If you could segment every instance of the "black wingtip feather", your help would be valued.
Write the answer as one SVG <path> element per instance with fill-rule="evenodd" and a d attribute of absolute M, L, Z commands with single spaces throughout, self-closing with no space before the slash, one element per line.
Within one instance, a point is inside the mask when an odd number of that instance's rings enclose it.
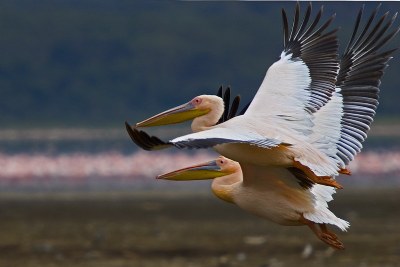
<path fill-rule="evenodd" d="M 284 47 L 286 47 L 289 41 L 289 33 L 288 22 L 286 13 L 284 9 L 282 9 L 282 15 L 283 27 L 284 43 Z"/>
<path fill-rule="evenodd" d="M 240 95 L 237 95 L 233 100 L 233 101 L 231 105 L 231 110 L 230 108 L 229 114 L 227 118 L 227 120 L 228 120 L 236 116 L 237 111 L 239 107 L 240 99 Z"/>
<path fill-rule="evenodd" d="M 309 35 L 314 29 L 320 20 L 322 16 L 323 10 L 323 6 L 321 6 L 321 7 L 315 18 L 313 22 L 310 26 L 306 31 L 299 39 L 303 39 L 303 37 Z"/>
<path fill-rule="evenodd" d="M 298 32 L 294 37 L 295 39 L 303 33 L 307 25 L 311 14 L 312 8 L 311 2 L 309 2 L 307 9 L 302 22 L 300 28 Z"/>
<path fill-rule="evenodd" d="M 400 30 L 400 25 L 398 28 L 386 36 L 387 37 L 383 39 L 380 43 L 376 45 L 374 50 L 378 50 L 379 49 L 391 40 L 397 35 Z"/>
<path fill-rule="evenodd" d="M 132 128 L 128 122 L 126 120 L 125 122 L 125 126 L 128 133 L 131 139 L 134 140 L 133 135 L 134 137 L 134 134 Z"/>
<path fill-rule="evenodd" d="M 389 12 L 386 12 L 379 20 L 376 24 L 375 26 L 364 40 L 364 41 L 359 44 L 354 50 L 367 51 L 371 48 L 371 51 L 374 45 L 381 37 L 392 24 L 393 22 L 393 18 L 391 21 L 387 22 L 385 26 L 378 32 L 378 31 L 382 25 L 387 16 L 388 16 Z M 376 34 L 375 39 L 371 40 L 374 36 Z M 358 48 L 363 47 L 363 50 Z"/>
<path fill-rule="evenodd" d="M 307 38 L 303 41 L 309 40 L 318 35 L 322 33 L 332 22 L 336 17 L 336 13 L 334 13 L 322 26 Z"/>
<path fill-rule="evenodd" d="M 147 145 L 139 140 L 138 139 L 137 135 L 133 129 L 126 120 L 125 125 L 126 129 L 132 141 L 138 146 L 145 150 L 149 150 L 148 149 Z"/>
<path fill-rule="evenodd" d="M 126 129 L 131 139 L 136 145 L 144 150 L 150 151 L 155 150 L 163 149 L 172 146 L 171 144 L 163 141 L 157 137 L 148 135 L 148 134 L 133 127 L 126 121 L 125 124 Z"/>
<path fill-rule="evenodd" d="M 228 86 L 225 91 L 224 94 L 223 98 L 224 104 L 224 110 L 223 117 L 224 121 L 228 120 L 228 116 L 230 107 L 230 87 Z"/>
<path fill-rule="evenodd" d="M 353 42 L 359 27 L 361 20 L 365 5 L 363 4 L 359 11 L 358 15 L 357 16 L 355 26 L 354 26 L 352 35 L 347 45 L 345 50 L 345 54 L 347 54 L 350 48 L 350 46 Z"/>
<path fill-rule="evenodd" d="M 375 18 L 380 8 L 381 4 L 380 3 L 374 11 L 373 11 L 368 20 L 365 26 L 364 25 L 364 30 L 362 32 L 356 40 L 353 45 L 350 49 L 351 50 L 353 50 L 355 46 L 356 47 L 357 47 L 364 37 L 365 34 L 369 28 L 372 22 Z"/>
<path fill-rule="evenodd" d="M 222 94 L 223 86 L 221 85 L 218 90 L 216 96 L 217 96 L 222 98 Z"/>
<path fill-rule="evenodd" d="M 300 11 L 300 5 L 298 1 L 296 4 L 295 11 L 295 13 L 293 21 L 293 23 L 290 36 L 289 39 L 289 41 L 293 40 L 296 33 L 299 21 Z"/>
<path fill-rule="evenodd" d="M 223 114 L 217 123 L 218 124 L 222 123 L 233 118 L 233 117 L 237 116 L 237 111 L 239 107 L 240 103 L 240 96 L 238 95 L 233 99 L 232 103 L 230 102 L 231 96 L 231 88 L 228 86 L 224 91 L 221 87 L 217 95 L 223 99 L 224 105 L 224 112 Z"/>

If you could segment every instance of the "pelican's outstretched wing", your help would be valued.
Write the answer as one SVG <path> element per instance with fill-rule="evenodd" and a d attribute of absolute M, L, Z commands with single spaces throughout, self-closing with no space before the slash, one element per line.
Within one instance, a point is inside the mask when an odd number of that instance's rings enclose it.
<path fill-rule="evenodd" d="M 318 110 L 328 102 L 335 90 L 335 84 L 339 66 L 337 58 L 338 43 L 335 30 L 326 33 L 325 31 L 336 15 L 331 16 L 321 27 L 317 27 L 321 18 L 323 9 L 322 6 L 312 23 L 309 23 L 311 12 L 311 2 L 309 5 L 302 21 L 300 23 L 300 8 L 299 3 L 297 3 L 291 31 L 289 32 L 288 22 L 286 12 L 282 10 L 284 38 L 284 48 L 279 61 L 275 62 L 268 70 L 264 79 L 258 91 L 244 115 L 267 117 L 274 116 L 290 122 L 294 126 L 288 126 L 295 130 L 299 131 L 303 134 L 308 135 L 310 128 L 311 113 Z"/>
<path fill-rule="evenodd" d="M 164 149 L 173 146 L 180 148 L 187 148 L 191 149 L 196 148 L 208 148 L 219 144 L 232 143 L 245 143 L 264 148 L 269 148 L 277 146 L 281 144 L 287 146 L 290 145 L 275 139 L 267 139 L 259 135 L 236 132 L 232 133 L 230 130 L 222 128 L 218 128 L 206 131 L 186 135 L 179 137 L 167 142 L 163 141 L 157 137 L 148 135 L 147 133 L 129 125 L 126 121 L 125 123 L 126 129 L 135 144 L 143 149 L 148 151 Z M 222 137 L 215 137 L 220 136 Z"/>
<path fill-rule="evenodd" d="M 359 11 L 352 36 L 342 58 L 339 71 L 336 90 L 330 102 L 319 110 L 315 115 L 313 134 L 310 139 L 318 148 L 336 160 L 341 168 L 348 164 L 362 148 L 362 142 L 366 139 L 368 131 L 373 120 L 378 103 L 378 98 L 379 88 L 384 71 L 395 49 L 384 51 L 380 49 L 395 36 L 399 31 L 400 27 L 388 32 L 397 16 L 397 12 L 392 18 L 387 19 L 389 12 L 385 13 L 372 27 L 372 23 L 375 18 L 379 8 L 379 5 L 371 15 L 365 25 L 360 34 L 357 36 L 358 29 L 362 18 L 363 8 Z"/>
<path fill-rule="evenodd" d="M 208 148 L 213 147 L 217 145 L 231 143 L 244 143 L 257 146 L 263 148 L 271 148 L 280 145 L 289 145 L 279 140 L 271 138 L 267 138 L 254 132 L 250 132 L 242 131 L 239 128 L 232 132 L 232 129 L 221 127 L 199 132 L 186 135 L 168 141 L 175 146 L 179 148 L 190 148 L 188 149 L 197 148 Z"/>

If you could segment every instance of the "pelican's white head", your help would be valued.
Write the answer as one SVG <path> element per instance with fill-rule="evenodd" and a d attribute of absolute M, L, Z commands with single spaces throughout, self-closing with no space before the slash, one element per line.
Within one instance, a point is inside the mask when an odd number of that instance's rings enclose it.
<path fill-rule="evenodd" d="M 173 180 L 177 181 L 198 180 L 214 179 L 212 186 L 212 190 L 215 195 L 221 199 L 228 202 L 234 203 L 232 192 L 232 185 L 237 183 L 242 182 L 243 178 L 240 165 L 239 163 L 230 159 L 221 156 L 216 159 L 208 162 L 192 166 L 181 169 L 157 176 L 157 179 Z"/>
<path fill-rule="evenodd" d="M 215 125 L 221 117 L 224 111 L 224 103 L 221 97 L 210 95 L 201 95 L 194 98 L 190 101 L 184 104 L 174 108 L 168 110 L 151 117 L 143 121 L 136 124 L 136 127 L 144 127 L 165 125 L 178 123 L 193 119 L 192 128 L 193 132 L 201 131 L 207 128 Z"/>

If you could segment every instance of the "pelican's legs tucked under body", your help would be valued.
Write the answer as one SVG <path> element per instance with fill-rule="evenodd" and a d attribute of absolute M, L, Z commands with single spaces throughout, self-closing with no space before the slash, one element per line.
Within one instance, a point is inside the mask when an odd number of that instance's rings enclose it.
<path fill-rule="evenodd" d="M 337 249 L 343 249 L 344 247 L 335 234 L 327 229 L 326 224 L 332 224 L 345 231 L 349 227 L 349 223 L 335 216 L 328 208 L 327 204 L 332 198 L 332 194 L 336 192 L 334 188 L 313 183 L 297 170 L 293 170 L 279 167 L 266 167 L 249 164 L 241 164 L 221 156 L 213 161 L 179 170 L 158 176 L 158 178 L 170 180 L 187 180 L 214 179 L 212 183 L 212 190 L 216 196 L 225 201 L 232 203 L 249 212 L 258 216 L 282 225 L 307 225 L 324 242 Z"/>

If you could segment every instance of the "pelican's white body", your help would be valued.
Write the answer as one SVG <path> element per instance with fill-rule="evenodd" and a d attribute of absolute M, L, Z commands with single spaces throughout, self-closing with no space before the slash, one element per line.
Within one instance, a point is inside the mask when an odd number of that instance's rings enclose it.
<path fill-rule="evenodd" d="M 314 185 L 309 189 L 303 188 L 291 172 L 284 168 L 278 167 L 265 167 L 248 164 L 238 164 L 238 172 L 224 177 L 215 178 L 212 185 L 213 192 L 219 197 L 226 195 L 230 196 L 232 202 L 244 210 L 278 224 L 285 225 L 303 225 L 302 217 L 316 223 L 332 224 L 338 227 L 342 230 L 346 230 L 349 226 L 348 222 L 338 218 L 328 209 L 328 203 L 332 198 L 332 194 L 335 193 L 335 189 L 331 187 L 320 185 Z M 243 169 L 240 173 L 240 165 Z"/>

